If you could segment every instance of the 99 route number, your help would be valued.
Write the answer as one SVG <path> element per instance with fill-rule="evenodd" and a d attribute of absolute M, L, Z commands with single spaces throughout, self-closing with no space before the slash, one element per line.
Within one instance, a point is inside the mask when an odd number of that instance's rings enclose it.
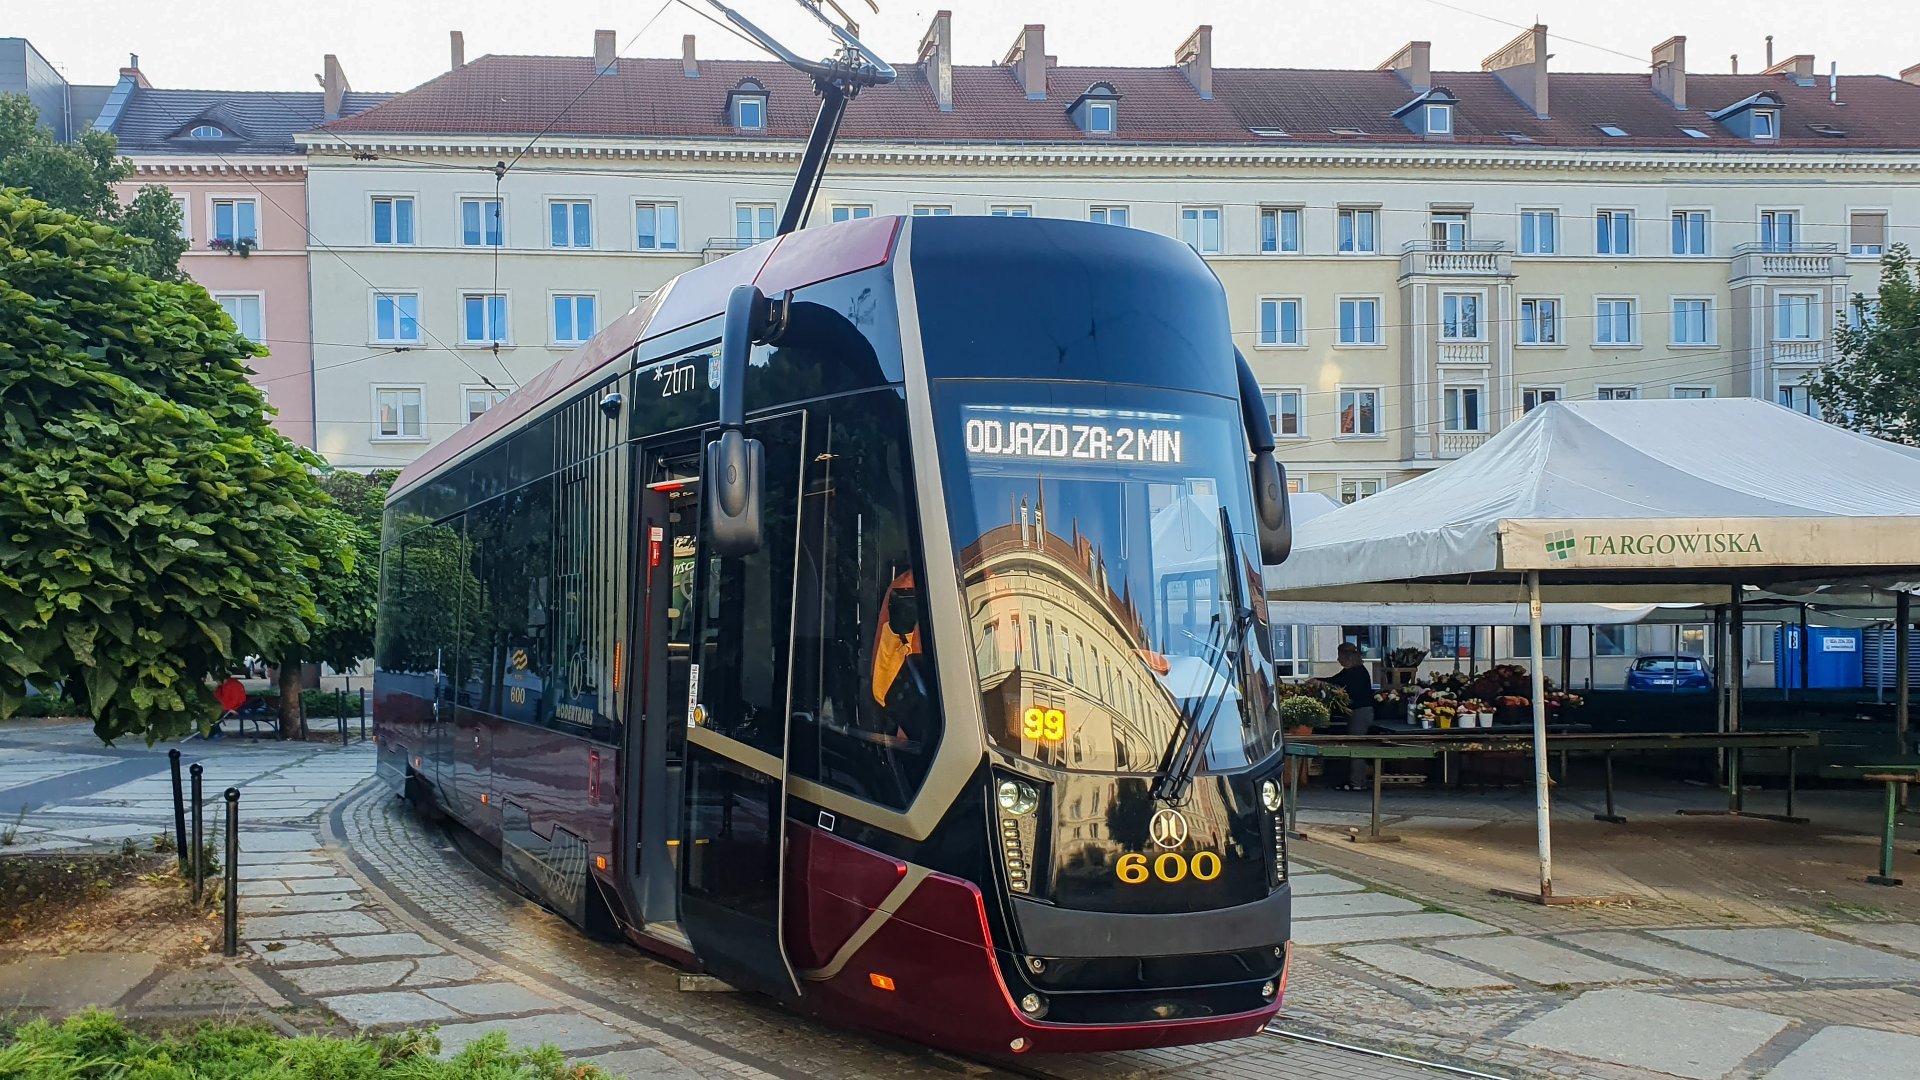
<path fill-rule="evenodd" d="M 1122 883 L 1132 885 L 1144 883 L 1151 877 L 1165 883 L 1176 883 L 1190 876 L 1199 881 L 1213 881 L 1222 873 L 1222 864 L 1219 854 L 1209 851 L 1198 852 L 1189 858 L 1177 852 L 1162 852 L 1149 863 L 1147 855 L 1139 853 L 1129 853 L 1121 856 L 1116 864 L 1116 875 Z"/>

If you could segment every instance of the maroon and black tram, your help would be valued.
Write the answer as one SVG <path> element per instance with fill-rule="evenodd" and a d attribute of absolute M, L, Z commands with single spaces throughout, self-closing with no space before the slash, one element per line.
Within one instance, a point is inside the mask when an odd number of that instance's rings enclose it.
<path fill-rule="evenodd" d="M 1140 230 L 1055 219 L 875 218 L 798 231 L 687 273 L 403 473 L 386 509 L 375 701 L 379 776 L 497 845 L 505 873 L 564 916 L 829 1019 L 961 1051 L 1087 1051 L 1217 1040 L 1256 1033 L 1277 1011 L 1287 978 L 1290 896 L 1278 784 L 1281 756 L 1259 567 L 1285 557 L 1284 492 L 1258 388 L 1232 344 L 1222 286 L 1184 244 Z"/>

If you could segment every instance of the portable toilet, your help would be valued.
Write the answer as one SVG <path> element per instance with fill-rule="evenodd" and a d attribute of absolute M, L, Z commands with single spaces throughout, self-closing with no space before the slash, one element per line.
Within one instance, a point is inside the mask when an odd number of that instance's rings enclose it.
<path fill-rule="evenodd" d="M 1807 680 L 1803 683 L 1801 676 L 1801 627 L 1789 625 L 1776 630 L 1775 688 L 1859 688 L 1863 686 L 1863 637 L 1860 629 L 1813 626 L 1807 628 Z"/>

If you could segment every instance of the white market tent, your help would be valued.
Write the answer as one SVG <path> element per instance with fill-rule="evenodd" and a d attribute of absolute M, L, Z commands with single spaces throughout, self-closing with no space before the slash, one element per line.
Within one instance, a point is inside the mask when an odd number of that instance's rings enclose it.
<path fill-rule="evenodd" d="M 1731 602 L 1734 649 L 1731 690 L 1738 697 L 1738 620 L 1743 585 L 1800 592 L 1816 583 L 1889 584 L 1913 580 L 1920 569 L 1920 450 L 1872 439 L 1753 398 L 1546 403 L 1472 451 L 1430 473 L 1298 526 L 1288 562 L 1265 573 L 1270 600 L 1409 603 L 1526 602 L 1531 627 L 1537 809 L 1542 900 L 1551 898 L 1541 600 L 1583 603 Z M 1906 674 L 1902 663 L 1896 701 L 1904 737 Z M 1902 629 L 1911 623 L 1904 591 L 1897 618 Z"/>

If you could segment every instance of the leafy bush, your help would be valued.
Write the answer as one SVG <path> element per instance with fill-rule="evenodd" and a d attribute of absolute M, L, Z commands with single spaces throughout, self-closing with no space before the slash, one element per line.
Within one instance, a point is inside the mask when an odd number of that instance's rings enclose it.
<path fill-rule="evenodd" d="M 83 715 L 81 708 L 71 699 L 62 694 L 38 694 L 26 698 L 15 715 L 30 718 L 63 717 L 74 717 Z"/>
<path fill-rule="evenodd" d="M 356 719 L 360 716 L 361 698 L 357 690 L 338 695 L 333 691 L 317 689 L 306 689 L 301 692 L 302 711 L 308 719 L 333 718 L 343 715 L 350 719 Z M 280 695 L 277 689 L 270 688 L 248 693 L 250 699 L 261 699 L 277 710 Z"/>
<path fill-rule="evenodd" d="M 1288 697 L 1281 702 L 1279 711 L 1284 727 L 1291 728 L 1304 726 L 1316 731 L 1323 729 L 1329 724 L 1331 716 L 1328 706 L 1312 696 L 1297 695 Z"/>
<path fill-rule="evenodd" d="M 607 1074 L 589 1065 L 568 1065 L 560 1051 L 548 1045 L 529 1051 L 512 1049 L 504 1032 L 489 1033 L 442 1062 L 437 1056 L 441 1043 L 432 1033 L 413 1031 L 378 1036 L 282 1038 L 271 1027 L 209 1022 L 190 1033 L 150 1039 L 130 1030 L 114 1014 L 96 1010 L 72 1017 L 57 1026 L 38 1020 L 22 1027 L 0 1046 L 0 1076 L 25 1080 L 74 1080 L 97 1077 L 138 1077 L 142 1080 L 373 1080 L 390 1077 L 406 1080 L 605 1080 Z"/>

